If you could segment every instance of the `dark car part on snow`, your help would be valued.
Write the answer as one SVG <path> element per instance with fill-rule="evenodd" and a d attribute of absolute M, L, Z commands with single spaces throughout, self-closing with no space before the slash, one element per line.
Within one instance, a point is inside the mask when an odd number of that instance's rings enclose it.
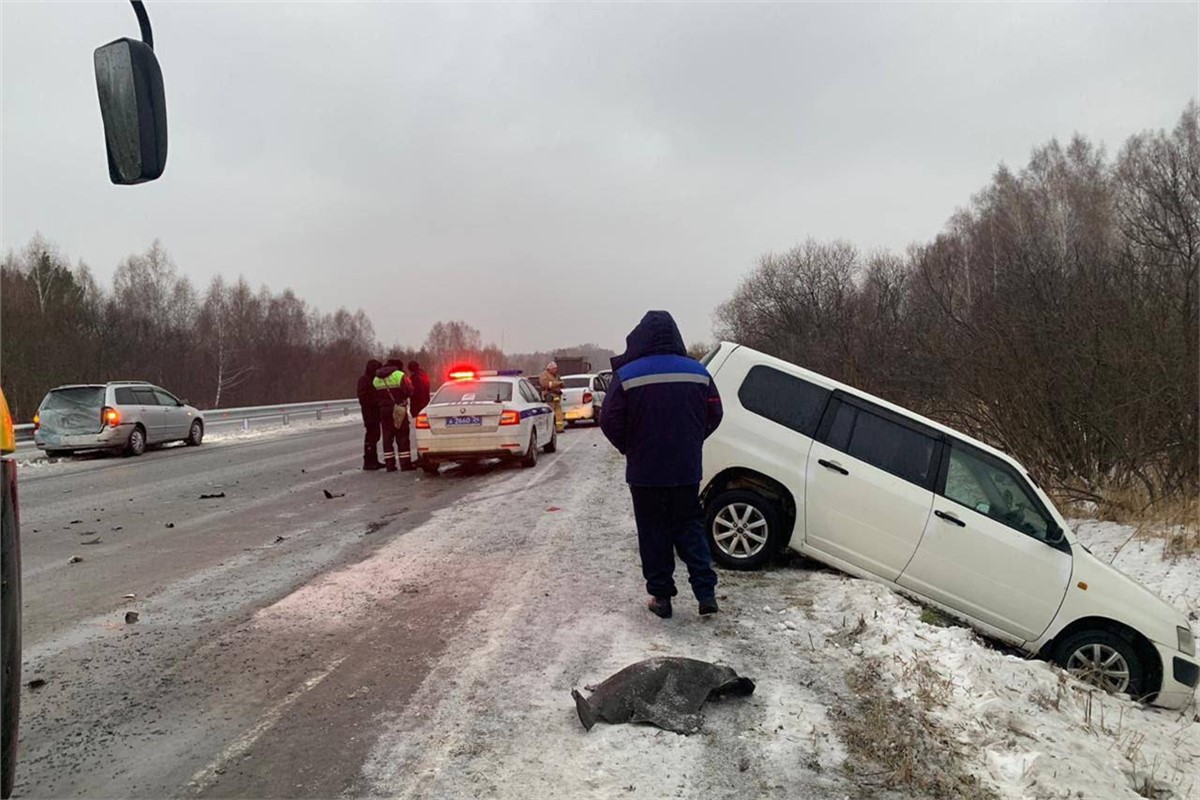
<path fill-rule="evenodd" d="M 663 729 L 683 734 L 695 733 L 705 721 L 699 710 L 708 699 L 724 696 L 748 696 L 754 692 L 755 684 L 750 678 L 740 676 L 729 667 L 683 657 L 657 657 L 638 662 L 619 671 L 597 686 L 589 698 L 585 698 L 576 690 L 571 691 L 581 723 L 589 731 L 599 719 L 614 725 L 629 722 L 651 724 Z"/>
<path fill-rule="evenodd" d="M 338 493 L 334 493 L 327 489 L 324 489 L 323 492 L 326 499 L 333 499 L 340 498 L 345 496 L 345 492 Z"/>
<path fill-rule="evenodd" d="M 203 494 L 200 495 L 199 499 L 203 500 L 214 499 L 222 499 L 226 497 L 225 491 L 222 491 L 217 493 Z"/>

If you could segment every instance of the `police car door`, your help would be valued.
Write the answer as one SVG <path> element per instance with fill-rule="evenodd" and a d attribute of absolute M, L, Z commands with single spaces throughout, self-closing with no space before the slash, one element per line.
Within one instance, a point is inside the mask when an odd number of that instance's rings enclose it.
<path fill-rule="evenodd" d="M 523 379 L 519 382 L 520 392 L 526 403 L 527 410 L 533 412 L 531 418 L 534 428 L 537 433 L 539 442 L 549 442 L 552 432 L 552 423 L 547 426 L 547 420 L 553 420 L 553 415 L 544 412 L 544 406 L 539 395 L 527 381 Z"/>

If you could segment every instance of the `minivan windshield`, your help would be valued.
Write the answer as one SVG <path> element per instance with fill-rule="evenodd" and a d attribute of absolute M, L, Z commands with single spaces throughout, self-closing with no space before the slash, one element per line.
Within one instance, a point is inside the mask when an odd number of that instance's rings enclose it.
<path fill-rule="evenodd" d="M 509 382 L 489 381 L 462 381 L 443 385 L 432 400 L 433 404 L 449 404 L 479 402 L 504 402 L 511 401 L 513 384 Z"/>

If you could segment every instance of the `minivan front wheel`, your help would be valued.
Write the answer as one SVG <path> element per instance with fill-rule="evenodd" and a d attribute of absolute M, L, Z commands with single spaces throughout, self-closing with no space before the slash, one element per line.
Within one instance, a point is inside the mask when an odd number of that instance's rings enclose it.
<path fill-rule="evenodd" d="M 720 494 L 708 504 L 707 515 L 708 540 L 714 560 L 723 567 L 740 570 L 753 570 L 761 568 L 778 549 L 781 535 L 778 511 L 774 503 L 756 492 L 745 490 L 731 490 Z"/>
<path fill-rule="evenodd" d="M 146 446 L 146 437 L 145 432 L 139 425 L 134 428 L 130 435 L 125 448 L 125 453 L 130 456 L 140 456 L 145 452 Z"/>
<path fill-rule="evenodd" d="M 1075 678 L 1113 693 L 1125 693 L 1137 699 L 1143 697 L 1147 692 L 1145 670 L 1134 647 L 1127 641 L 1114 633 L 1104 630 L 1089 630 L 1077 633 L 1065 639 L 1057 649 L 1055 661 Z"/>

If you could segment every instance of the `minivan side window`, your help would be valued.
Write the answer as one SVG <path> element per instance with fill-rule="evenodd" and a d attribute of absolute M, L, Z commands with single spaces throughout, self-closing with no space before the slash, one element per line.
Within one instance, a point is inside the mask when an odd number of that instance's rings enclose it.
<path fill-rule="evenodd" d="M 1044 509 L 1030 488 L 1015 470 L 1001 461 L 958 442 L 952 442 L 943 496 L 1020 532 L 1044 541 L 1052 524 Z"/>
<path fill-rule="evenodd" d="M 864 409 L 840 402 L 826 438 L 827 445 L 916 485 L 931 489 L 934 476 L 937 441 L 934 437 L 905 426 Z"/>
<path fill-rule="evenodd" d="M 738 397 L 743 407 L 749 411 L 809 437 L 814 436 L 831 394 L 829 390 L 779 370 L 763 365 L 757 365 L 751 368 L 739 389 Z"/>

